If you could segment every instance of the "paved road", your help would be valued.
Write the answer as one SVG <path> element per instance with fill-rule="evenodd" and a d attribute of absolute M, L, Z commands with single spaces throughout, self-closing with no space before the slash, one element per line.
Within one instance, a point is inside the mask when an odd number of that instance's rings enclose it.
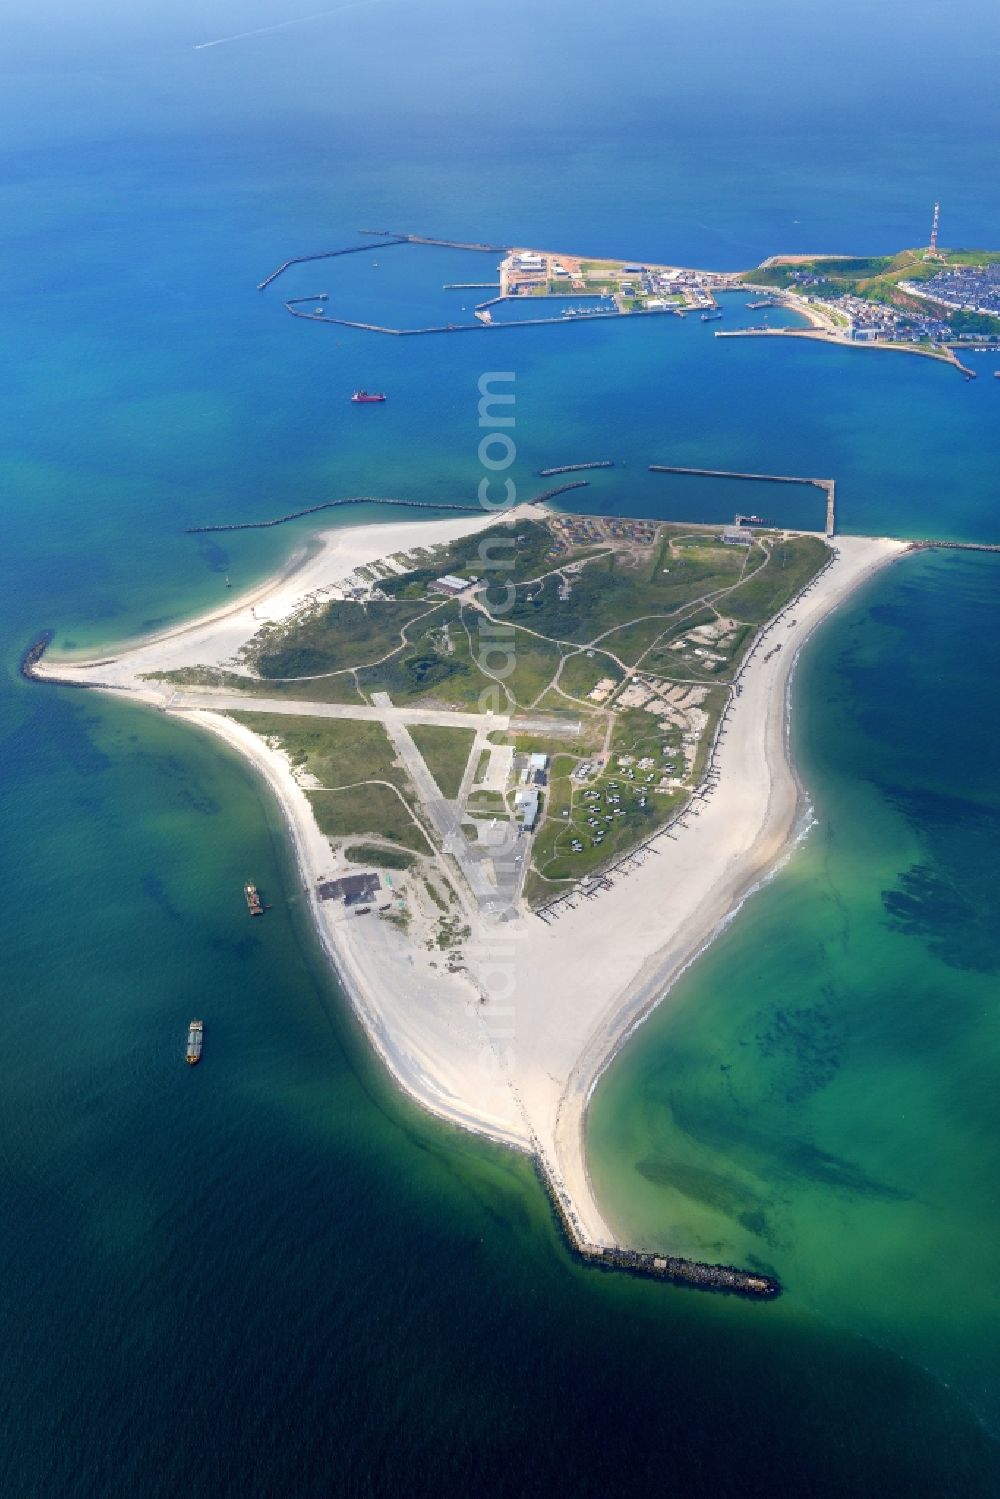
<path fill-rule="evenodd" d="M 522 884 L 529 841 L 513 832 L 508 844 L 487 854 L 469 842 L 461 828 L 459 805 L 445 799 L 411 737 L 408 726 L 427 725 L 473 729 L 477 737 L 470 761 L 473 771 L 487 733 L 509 728 L 510 716 L 441 709 L 394 707 L 386 694 L 373 694 L 373 705 L 339 704 L 282 698 L 274 699 L 209 689 L 177 691 L 166 702 L 167 709 L 257 712 L 382 723 L 416 790 L 445 852 L 455 859 L 482 912 L 497 917 L 510 908 Z M 537 732 L 545 721 L 536 718 Z M 490 877 L 495 872 L 499 886 Z"/>
<path fill-rule="evenodd" d="M 485 726 L 487 731 L 508 729 L 510 716 L 427 708 L 397 707 L 390 705 L 341 704 L 283 698 L 272 699 L 244 693 L 209 690 L 185 690 L 176 692 L 166 702 L 167 708 L 257 712 L 382 722 L 388 726 L 390 719 L 405 724 L 468 728 L 478 731 Z"/>
<path fill-rule="evenodd" d="M 412 738 L 406 723 L 397 711 L 388 708 L 382 721 L 430 819 L 444 851 L 455 859 L 482 912 L 497 915 L 510 907 L 519 887 L 527 842 L 514 834 L 505 856 L 496 848 L 487 856 L 468 840 L 461 826 L 460 803 L 448 801 L 442 794 Z M 498 876 L 499 885 L 494 883 L 493 874 Z M 478 748 L 473 752 L 478 761 Z"/>

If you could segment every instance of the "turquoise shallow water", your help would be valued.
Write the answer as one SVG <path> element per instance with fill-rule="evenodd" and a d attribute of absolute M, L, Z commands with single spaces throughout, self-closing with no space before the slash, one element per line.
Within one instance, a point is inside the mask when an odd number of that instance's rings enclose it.
<path fill-rule="evenodd" d="M 893 16 L 854 5 L 828 21 L 773 2 L 751 15 L 729 3 L 668 19 L 650 2 L 630 14 L 644 44 L 609 45 L 605 15 L 587 7 L 513 5 L 495 30 L 453 0 L 357 6 L 327 21 L 197 53 L 193 43 L 294 15 L 272 0 L 163 5 L 8 6 L 0 104 L 5 338 L 0 467 L 4 527 L 0 715 L 5 1056 L 2 1087 L 3 1486 L 15 1494 L 637 1493 L 667 1486 L 683 1494 L 989 1494 L 998 1482 L 987 1265 L 993 1225 L 992 828 L 996 797 L 989 561 L 908 561 L 818 642 L 800 682 L 800 752 L 822 822 L 799 859 L 741 918 L 608 1078 L 592 1132 L 603 1187 L 621 1219 L 778 1264 L 791 1293 L 760 1309 L 606 1277 L 572 1265 L 525 1164 L 425 1120 L 397 1097 L 371 1059 L 317 955 L 273 806 L 225 751 L 150 713 L 20 682 L 15 664 L 34 631 L 51 625 L 61 646 L 104 644 L 204 608 L 283 562 L 307 527 L 191 539 L 186 525 L 260 518 L 352 493 L 466 500 L 478 481 L 477 381 L 486 368 L 516 370 L 519 491 L 534 493 L 540 466 L 595 457 L 617 462 L 574 502 L 636 513 L 729 515 L 731 493 L 648 476 L 650 460 L 835 475 L 846 528 L 978 538 L 996 533 L 997 388 L 915 360 L 767 341 L 723 342 L 693 319 L 395 341 L 294 323 L 255 283 L 288 252 L 349 242 L 367 224 L 736 267 L 778 249 L 882 250 L 923 238 L 929 205 L 941 195 L 950 238 L 998 244 L 996 100 L 979 63 L 996 17 L 981 4 L 942 37 L 939 11 L 910 6 L 903 39 Z M 446 267 L 410 258 L 391 297 L 439 303 Z M 954 116 L 913 111 L 914 89 L 936 92 L 942 66 L 965 81 Z M 179 1065 L 184 1025 L 197 1010 L 210 1022 L 204 1068 Z M 250 932 L 237 891 L 250 871 L 274 905 L 265 927 Z M 357 384 L 390 391 L 385 407 L 359 413 L 345 398 Z M 773 518 L 793 521 L 811 497 L 772 495 Z"/>
<path fill-rule="evenodd" d="M 678 1242 L 691 1254 L 766 1265 L 780 1275 L 794 1301 L 927 1367 L 965 1398 L 995 1433 L 998 1423 L 996 1349 L 999 1309 L 991 1266 L 1000 1229 L 994 1195 L 999 1124 L 993 1078 L 1000 1042 L 995 1001 L 1000 952 L 995 921 L 997 877 L 994 684 L 1000 660 L 992 627 L 1000 584 L 992 558 L 921 555 L 902 561 L 833 620 L 809 650 L 795 688 L 797 749 L 817 818 L 805 844 L 681 983 L 611 1070 L 596 1097 L 589 1130 L 597 1187 L 618 1220 L 650 1242 Z"/>

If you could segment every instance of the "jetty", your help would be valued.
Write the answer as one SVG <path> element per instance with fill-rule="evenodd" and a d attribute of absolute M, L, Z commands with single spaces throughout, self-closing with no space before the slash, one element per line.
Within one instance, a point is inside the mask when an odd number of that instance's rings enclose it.
<path fill-rule="evenodd" d="M 835 505 L 835 480 L 803 476 L 794 476 L 742 471 L 727 471 L 704 468 L 657 464 L 649 464 L 649 472 L 706 477 L 812 486 L 821 489 L 826 495 L 825 535 L 832 538 L 835 533 L 836 512 Z"/>

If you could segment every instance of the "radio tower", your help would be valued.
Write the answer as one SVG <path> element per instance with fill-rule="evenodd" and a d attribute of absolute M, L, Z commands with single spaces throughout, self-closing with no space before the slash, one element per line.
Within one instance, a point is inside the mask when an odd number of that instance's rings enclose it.
<path fill-rule="evenodd" d="M 933 213 L 932 227 L 929 246 L 929 250 L 931 254 L 936 255 L 938 244 L 939 218 L 940 204 L 935 201 Z"/>

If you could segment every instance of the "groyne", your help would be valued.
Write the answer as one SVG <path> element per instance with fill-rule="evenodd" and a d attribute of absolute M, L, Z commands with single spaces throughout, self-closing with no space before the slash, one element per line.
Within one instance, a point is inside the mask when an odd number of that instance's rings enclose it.
<path fill-rule="evenodd" d="M 941 550 L 952 550 L 994 553 L 1000 552 L 1000 544 L 995 544 L 975 542 L 962 542 L 942 540 L 920 540 L 912 543 L 912 550 L 934 549 Z"/>
<path fill-rule="evenodd" d="M 38 668 L 54 637 L 54 631 L 46 630 L 41 632 L 23 654 L 20 663 L 20 674 L 26 681 L 46 685 L 57 685 L 78 690 L 97 688 L 109 690 L 117 690 L 113 684 L 96 679 L 84 681 L 57 676 L 53 671 L 41 675 Z M 100 660 L 87 662 L 88 667 L 93 667 L 111 664 L 111 657 Z"/>
<path fill-rule="evenodd" d="M 19 665 L 20 675 L 27 680 L 37 680 L 35 669 L 47 650 L 54 636 L 54 630 L 48 629 L 40 633 L 22 655 Z"/>
<path fill-rule="evenodd" d="M 572 1253 L 583 1263 L 608 1270 L 624 1271 L 634 1275 L 668 1281 L 676 1285 L 737 1295 L 759 1300 L 774 1299 L 781 1294 L 781 1284 L 774 1276 L 727 1265 L 702 1262 L 646 1250 L 596 1244 L 583 1235 L 574 1218 L 540 1152 L 536 1151 L 532 1159 L 537 1176 L 551 1204 L 565 1240 Z"/>
<path fill-rule="evenodd" d="M 540 477 L 549 477 L 561 474 L 582 471 L 614 468 L 614 462 L 610 460 L 585 462 L 548 467 L 537 471 Z"/>
<path fill-rule="evenodd" d="M 562 494 L 585 487 L 589 487 L 589 480 L 579 480 L 557 486 L 544 491 L 533 497 L 529 503 L 541 504 Z"/>
<path fill-rule="evenodd" d="M 436 502 L 368 495 L 341 498 L 302 508 L 267 520 L 213 524 L 186 527 L 183 534 L 201 534 L 271 528 L 314 514 L 348 505 L 364 504 L 476 514 L 483 512 L 479 504 L 463 504 L 455 502 Z M 546 490 L 531 498 L 528 503 L 541 504 L 565 492 L 588 486 L 587 480 L 565 484 Z"/>

